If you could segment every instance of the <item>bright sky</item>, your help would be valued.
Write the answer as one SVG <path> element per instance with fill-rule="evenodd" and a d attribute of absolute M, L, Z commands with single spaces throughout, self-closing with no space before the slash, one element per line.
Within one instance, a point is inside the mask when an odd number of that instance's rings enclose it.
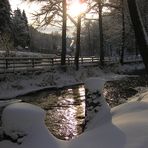
<path fill-rule="evenodd" d="M 32 17 L 31 13 L 35 13 L 34 12 L 39 10 L 40 6 L 39 3 L 34 3 L 22 2 L 22 0 L 9 0 L 11 5 L 12 10 L 16 10 L 17 8 L 17 7 L 21 9 L 21 10 L 25 10 L 26 14 L 29 19 L 28 20 L 30 24 L 31 22 L 31 17 Z"/>
<path fill-rule="evenodd" d="M 26 14 L 27 15 L 29 24 L 32 24 L 33 22 L 32 17 L 32 13 L 34 13 L 39 10 L 41 5 L 43 4 L 39 3 L 35 3 L 23 2 L 23 0 L 9 0 L 11 5 L 12 10 L 16 10 L 17 8 L 17 7 L 21 9 L 21 10 L 25 10 Z M 69 14 L 73 17 L 78 16 L 79 13 L 80 15 L 80 13 L 85 11 L 86 10 L 86 6 L 84 2 L 84 4 L 80 4 L 79 1 L 80 0 L 71 0 L 72 4 L 68 11 Z M 59 31 L 57 30 L 62 31 L 58 29 L 53 27 L 47 27 L 45 28 L 41 28 L 43 29 L 39 31 L 47 33 L 54 31 Z M 69 21 L 69 25 L 71 24 Z M 72 30 L 74 29 L 69 29 Z"/>
<path fill-rule="evenodd" d="M 40 9 L 41 3 L 35 3 L 23 2 L 23 0 L 9 0 L 11 5 L 11 9 L 14 10 L 18 9 L 17 8 L 17 7 L 21 9 L 21 10 L 25 10 L 28 20 L 29 24 L 32 24 L 33 22 L 32 17 L 32 13 L 34 13 L 38 11 Z M 57 28 L 51 27 L 53 28 L 49 27 L 45 27 L 45 28 L 40 29 L 41 32 L 50 33 L 53 31 L 58 31 Z"/>
<path fill-rule="evenodd" d="M 36 3 L 22 2 L 24 0 L 10 0 L 10 2 L 12 10 L 18 9 L 17 8 L 17 7 L 21 9 L 22 10 L 24 9 L 26 12 L 28 18 L 30 19 L 31 17 L 31 13 L 32 13 L 39 10 L 39 9 L 41 5 L 41 3 Z M 69 10 L 68 11 L 69 14 L 73 17 L 77 16 L 78 14 L 85 11 L 87 6 L 85 4 L 81 5 L 79 1 L 80 0 L 71 0 L 72 4 Z"/>

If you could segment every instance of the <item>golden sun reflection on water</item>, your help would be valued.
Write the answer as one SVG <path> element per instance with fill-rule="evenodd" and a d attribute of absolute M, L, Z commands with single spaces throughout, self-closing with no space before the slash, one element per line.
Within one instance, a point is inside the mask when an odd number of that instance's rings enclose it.
<path fill-rule="evenodd" d="M 28 98 L 20 98 L 26 102 L 28 102 L 39 106 L 45 110 L 46 110 L 46 117 L 45 121 L 46 125 L 53 135 L 60 139 L 67 140 L 71 139 L 82 133 L 82 124 L 84 119 L 85 113 L 85 91 L 84 86 L 81 86 L 70 89 L 67 89 L 55 91 L 45 91 L 37 93 L 32 96 L 28 96 Z"/>
<path fill-rule="evenodd" d="M 58 102 L 56 103 L 60 104 L 61 107 L 55 107 L 52 109 L 47 111 L 47 115 L 46 124 L 51 132 L 57 137 L 61 139 L 66 139 L 66 140 L 74 138 L 82 132 L 82 129 L 80 125 L 82 124 L 84 118 L 85 112 L 84 93 L 84 88 L 80 88 L 82 87 L 75 89 L 68 89 L 66 93 L 63 93 L 63 95 L 58 97 Z"/>

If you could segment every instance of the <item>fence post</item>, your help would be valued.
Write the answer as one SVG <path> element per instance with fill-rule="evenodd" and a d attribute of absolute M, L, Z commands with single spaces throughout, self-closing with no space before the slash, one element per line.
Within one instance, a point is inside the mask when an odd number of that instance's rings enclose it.
<path fill-rule="evenodd" d="M 94 60 L 94 59 L 92 56 L 92 64 Z"/>
<path fill-rule="evenodd" d="M 69 57 L 67 57 L 68 59 L 68 65 L 70 65 L 70 61 Z"/>
<path fill-rule="evenodd" d="M 52 67 L 54 64 L 54 60 L 55 59 L 51 58 Z"/>
<path fill-rule="evenodd" d="M 81 57 L 81 64 L 83 64 L 83 57 Z"/>
<path fill-rule="evenodd" d="M 15 71 L 15 61 L 14 63 L 15 60 L 13 58 L 13 71 Z"/>
<path fill-rule="evenodd" d="M 32 68 L 34 68 L 35 64 L 34 66 L 35 63 L 33 58 L 32 61 Z"/>
<path fill-rule="evenodd" d="M 8 69 L 8 59 L 6 57 L 5 61 L 6 65 L 6 69 Z"/>

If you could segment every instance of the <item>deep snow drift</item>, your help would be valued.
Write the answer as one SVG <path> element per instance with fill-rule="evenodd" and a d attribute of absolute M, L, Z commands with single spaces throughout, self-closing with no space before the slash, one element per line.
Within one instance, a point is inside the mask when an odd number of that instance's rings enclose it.
<path fill-rule="evenodd" d="M 60 143 L 58 142 L 61 140 L 57 140 L 51 133 L 49 133 L 44 123 L 45 113 L 42 109 L 36 106 L 30 104 L 24 103 L 16 103 L 9 105 L 4 111 L 2 116 L 3 132 L 8 136 L 11 141 L 4 140 L 1 142 L 0 143 L 0 147 L 5 148 L 10 148 L 8 147 L 15 148 L 19 147 L 26 148 L 40 148 L 49 147 L 58 148 Z M 10 142 L 13 141 L 14 143 Z"/>
<path fill-rule="evenodd" d="M 121 105 L 112 109 L 111 108 L 110 114 L 107 109 L 108 108 L 103 108 L 103 104 L 101 109 L 105 111 L 98 112 L 96 115 L 88 125 L 88 127 L 87 132 L 86 132 L 81 135 L 76 139 L 70 141 L 69 147 L 72 148 L 78 147 L 77 148 L 83 147 L 88 148 L 92 147 L 95 148 L 147 148 L 148 144 L 148 119 L 147 115 L 148 111 L 148 90 L 138 96 L 132 98 L 130 102 Z M 97 83 L 97 79 L 95 85 L 94 84 L 93 86 L 91 81 L 87 81 L 87 88 L 90 88 L 91 91 L 95 91 L 95 87 L 94 86 L 99 89 L 102 88 L 103 81 Z M 105 113 L 108 112 L 108 114 Z M 93 81 L 95 80 L 94 78 Z"/>

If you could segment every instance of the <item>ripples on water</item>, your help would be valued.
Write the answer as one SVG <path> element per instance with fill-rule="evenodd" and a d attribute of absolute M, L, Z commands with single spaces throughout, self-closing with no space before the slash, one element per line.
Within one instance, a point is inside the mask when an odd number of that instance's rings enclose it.
<path fill-rule="evenodd" d="M 130 97 L 131 97 L 137 93 L 139 92 L 134 88 L 139 87 L 147 87 L 148 85 L 148 76 L 136 76 L 134 77 L 126 77 L 122 79 L 113 81 L 109 81 L 105 84 L 104 91 L 104 95 L 107 100 L 107 101 L 110 105 L 112 107 L 116 106 L 122 103 L 126 102 L 126 100 Z"/>
<path fill-rule="evenodd" d="M 50 131 L 54 134 L 57 138 L 65 140 L 71 139 L 82 133 L 82 124 L 84 119 L 85 111 L 85 95 L 84 86 L 80 86 L 72 89 L 68 89 L 55 91 L 46 91 L 34 94 L 31 96 L 22 97 L 21 99 L 26 102 L 34 104 L 39 106 L 46 110 L 46 117 L 45 122 Z"/>

